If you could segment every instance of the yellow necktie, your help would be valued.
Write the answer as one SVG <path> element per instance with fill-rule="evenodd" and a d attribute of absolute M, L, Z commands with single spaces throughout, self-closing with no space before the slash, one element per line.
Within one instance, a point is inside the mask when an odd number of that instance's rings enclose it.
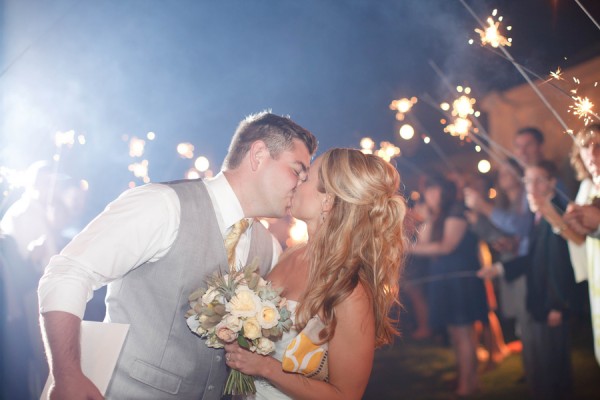
<path fill-rule="evenodd" d="M 236 257 L 235 253 L 236 251 L 236 247 L 239 241 L 242 234 L 246 231 L 249 226 L 249 223 L 247 219 L 242 219 L 233 225 L 229 233 L 225 239 L 224 242 L 230 268 L 231 271 L 235 270 Z"/>

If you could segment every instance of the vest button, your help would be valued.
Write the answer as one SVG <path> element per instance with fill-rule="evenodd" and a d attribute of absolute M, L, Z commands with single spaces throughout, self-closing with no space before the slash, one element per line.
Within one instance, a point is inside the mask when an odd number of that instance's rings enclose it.
<path fill-rule="evenodd" d="M 215 361 L 220 362 L 222 358 L 220 355 L 216 355 L 215 357 Z"/>
<path fill-rule="evenodd" d="M 212 385 L 210 385 L 207 387 L 208 391 L 212 391 L 214 388 L 214 386 Z"/>

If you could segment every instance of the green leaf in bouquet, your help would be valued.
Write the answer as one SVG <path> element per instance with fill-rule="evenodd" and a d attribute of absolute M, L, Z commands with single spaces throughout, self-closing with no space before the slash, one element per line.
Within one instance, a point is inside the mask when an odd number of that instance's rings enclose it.
<path fill-rule="evenodd" d="M 237 341 L 240 346 L 246 349 L 248 349 L 250 348 L 250 344 L 247 339 L 243 336 L 243 330 L 242 330 L 241 334 L 238 335 Z"/>

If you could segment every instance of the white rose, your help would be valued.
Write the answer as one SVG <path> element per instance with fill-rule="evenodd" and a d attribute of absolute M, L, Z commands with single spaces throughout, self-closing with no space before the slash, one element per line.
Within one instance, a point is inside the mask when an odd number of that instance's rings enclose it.
<path fill-rule="evenodd" d="M 262 334 L 262 330 L 258 321 L 256 318 L 250 318 L 243 322 L 244 337 L 250 340 L 258 339 Z"/>
<path fill-rule="evenodd" d="M 256 346 L 256 352 L 259 354 L 263 355 L 267 355 L 274 351 L 275 347 L 274 343 L 270 340 L 266 338 L 262 337 L 262 338 L 258 339 L 258 342 Z"/>
<path fill-rule="evenodd" d="M 256 315 L 260 325 L 263 329 L 269 329 L 277 325 L 280 317 L 279 312 L 273 303 L 268 301 L 263 303 L 260 312 Z"/>
<path fill-rule="evenodd" d="M 224 317 L 219 325 L 222 325 L 234 332 L 238 332 L 240 331 L 242 327 L 242 323 L 241 319 L 236 316 L 229 314 Z"/>
<path fill-rule="evenodd" d="M 226 306 L 226 311 L 237 317 L 254 317 L 260 310 L 262 305 L 259 297 L 246 286 L 241 286 L 236 289 L 236 293 Z"/>

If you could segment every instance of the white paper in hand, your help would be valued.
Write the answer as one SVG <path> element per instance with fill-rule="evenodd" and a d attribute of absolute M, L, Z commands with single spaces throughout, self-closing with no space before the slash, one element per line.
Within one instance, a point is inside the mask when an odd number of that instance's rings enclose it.
<path fill-rule="evenodd" d="M 102 394 L 106 392 L 129 328 L 129 324 L 107 323 L 88 321 L 82 321 L 81 328 L 81 353 L 82 371 L 97 387 Z M 45 400 L 48 398 L 48 391 L 53 382 L 51 375 L 47 381 L 40 399 Z"/>

